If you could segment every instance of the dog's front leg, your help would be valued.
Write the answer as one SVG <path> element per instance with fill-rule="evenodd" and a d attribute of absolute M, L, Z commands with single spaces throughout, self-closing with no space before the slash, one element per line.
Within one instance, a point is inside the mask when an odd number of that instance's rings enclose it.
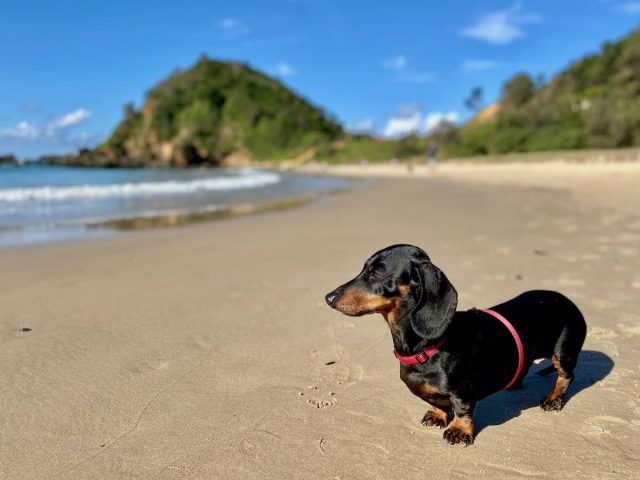
<path fill-rule="evenodd" d="M 421 426 L 434 426 L 438 428 L 446 428 L 448 421 L 449 416 L 448 412 L 433 406 L 427 410 L 423 417 L 421 421 Z"/>
<path fill-rule="evenodd" d="M 475 401 L 466 401 L 458 397 L 451 398 L 454 414 L 454 418 L 445 431 L 442 437 L 450 444 L 461 444 L 465 446 L 471 445 L 474 440 L 473 413 L 475 406 Z"/>

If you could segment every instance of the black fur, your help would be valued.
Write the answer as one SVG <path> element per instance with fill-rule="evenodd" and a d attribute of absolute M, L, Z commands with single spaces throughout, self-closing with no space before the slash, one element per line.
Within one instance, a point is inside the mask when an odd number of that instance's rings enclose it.
<path fill-rule="evenodd" d="M 390 327 L 395 349 L 403 356 L 415 355 L 446 337 L 444 345 L 425 363 L 413 365 L 400 364 L 400 375 L 411 391 L 433 406 L 434 410 L 424 415 L 423 424 L 442 426 L 450 424 L 443 437 L 450 443 L 471 444 L 474 438 L 472 418 L 475 405 L 481 399 L 504 388 L 514 375 L 518 364 L 517 348 L 512 336 L 505 326 L 495 318 L 481 311 L 456 311 L 457 292 L 442 271 L 432 263 L 428 255 L 420 248 L 410 245 L 395 245 L 379 251 L 368 259 L 359 275 L 326 296 L 327 303 L 343 313 L 356 316 L 376 312 L 384 314 Z M 537 290 L 527 292 L 491 308 L 509 320 L 518 332 L 524 346 L 524 364 L 522 372 L 512 388 L 518 388 L 534 360 L 540 358 L 552 358 L 559 377 L 551 393 L 540 402 L 544 410 L 560 410 L 564 404 L 564 396 L 571 380 L 586 333 L 586 327 L 582 314 L 572 302 L 558 292 Z M 447 423 L 453 413 L 454 421 Z"/>

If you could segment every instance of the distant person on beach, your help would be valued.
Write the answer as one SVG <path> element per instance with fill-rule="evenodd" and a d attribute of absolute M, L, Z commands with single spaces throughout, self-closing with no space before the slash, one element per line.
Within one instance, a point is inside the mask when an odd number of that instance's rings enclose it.
<path fill-rule="evenodd" d="M 432 169 L 436 166 L 437 162 L 437 158 L 438 146 L 436 142 L 430 141 L 427 146 L 426 154 L 427 158 L 427 162 L 428 166 Z"/>

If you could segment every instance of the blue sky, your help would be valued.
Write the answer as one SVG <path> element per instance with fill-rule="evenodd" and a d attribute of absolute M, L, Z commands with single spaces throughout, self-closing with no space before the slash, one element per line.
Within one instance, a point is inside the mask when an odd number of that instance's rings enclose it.
<path fill-rule="evenodd" d="M 585 54 L 597 51 L 603 41 L 617 39 L 640 25 L 640 1 L 623 0 L 427 1 L 272 0 L 196 1 L 37 1 L 4 1 L 0 34 L 0 154 L 11 151 L 21 157 L 67 152 L 104 140 L 122 117 L 122 106 L 129 101 L 140 107 L 145 92 L 176 68 L 188 68 L 203 53 L 213 58 L 238 60 L 280 78 L 290 87 L 335 115 L 346 127 L 394 137 L 412 130 L 423 132 L 444 116 L 459 123 L 470 116 L 462 101 L 474 86 L 484 87 L 486 104 L 497 98 L 503 81 L 519 70 L 549 76 Z"/>

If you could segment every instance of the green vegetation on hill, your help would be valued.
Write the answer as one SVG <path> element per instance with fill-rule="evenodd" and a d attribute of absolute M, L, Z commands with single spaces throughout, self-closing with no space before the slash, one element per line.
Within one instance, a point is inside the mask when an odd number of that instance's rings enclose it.
<path fill-rule="evenodd" d="M 508 80 L 504 85 L 497 115 L 487 121 L 472 121 L 456 129 L 443 144 L 448 156 L 461 156 L 515 152 L 593 148 L 620 148 L 640 145 L 640 29 L 617 42 L 608 42 L 603 45 L 600 53 L 588 56 L 578 61 L 547 83 L 536 82 L 527 74 L 521 73 Z"/>
<path fill-rule="evenodd" d="M 377 162 L 388 161 L 392 159 L 406 159 L 425 154 L 426 144 L 425 138 L 412 134 L 396 140 L 372 137 L 365 135 L 348 135 L 344 141 L 328 144 L 317 150 L 316 159 L 333 163 L 343 163 L 365 161 Z"/>
<path fill-rule="evenodd" d="M 176 72 L 147 93 L 145 102 L 139 112 L 130 105 L 125 106 L 125 117 L 107 141 L 94 150 L 81 152 L 74 160 L 78 163 L 89 164 L 93 163 L 117 166 L 134 164 L 186 166 L 200 164 L 214 165 L 237 162 L 249 159 L 254 160 L 295 157 L 312 148 L 320 148 L 342 137 L 342 128 L 322 111 L 294 93 L 277 81 L 246 66 L 237 63 L 214 61 L 203 57 L 189 70 Z"/>
<path fill-rule="evenodd" d="M 374 138 L 366 135 L 345 135 L 341 126 L 321 110 L 295 94 L 277 81 L 244 65 L 210 60 L 204 57 L 188 70 L 177 72 L 148 92 L 144 105 L 138 111 L 131 105 L 126 105 L 124 119 L 105 143 L 92 150 L 82 150 L 76 156 L 43 158 L 46 162 L 93 166 L 148 166 L 232 165 L 248 160 L 316 159 L 329 162 L 384 161 L 424 156 L 427 144 L 433 140 L 440 146 L 440 157 L 462 157 L 524 152 L 553 151 L 576 149 L 605 149 L 640 146 L 640 28 L 618 42 L 606 42 L 599 53 L 583 58 L 546 83 L 521 72 L 505 82 L 499 102 L 479 112 L 483 91 L 478 86 L 464 104 L 478 113 L 472 120 L 461 126 L 443 123 L 426 137 L 412 135 L 396 140 Z"/>

